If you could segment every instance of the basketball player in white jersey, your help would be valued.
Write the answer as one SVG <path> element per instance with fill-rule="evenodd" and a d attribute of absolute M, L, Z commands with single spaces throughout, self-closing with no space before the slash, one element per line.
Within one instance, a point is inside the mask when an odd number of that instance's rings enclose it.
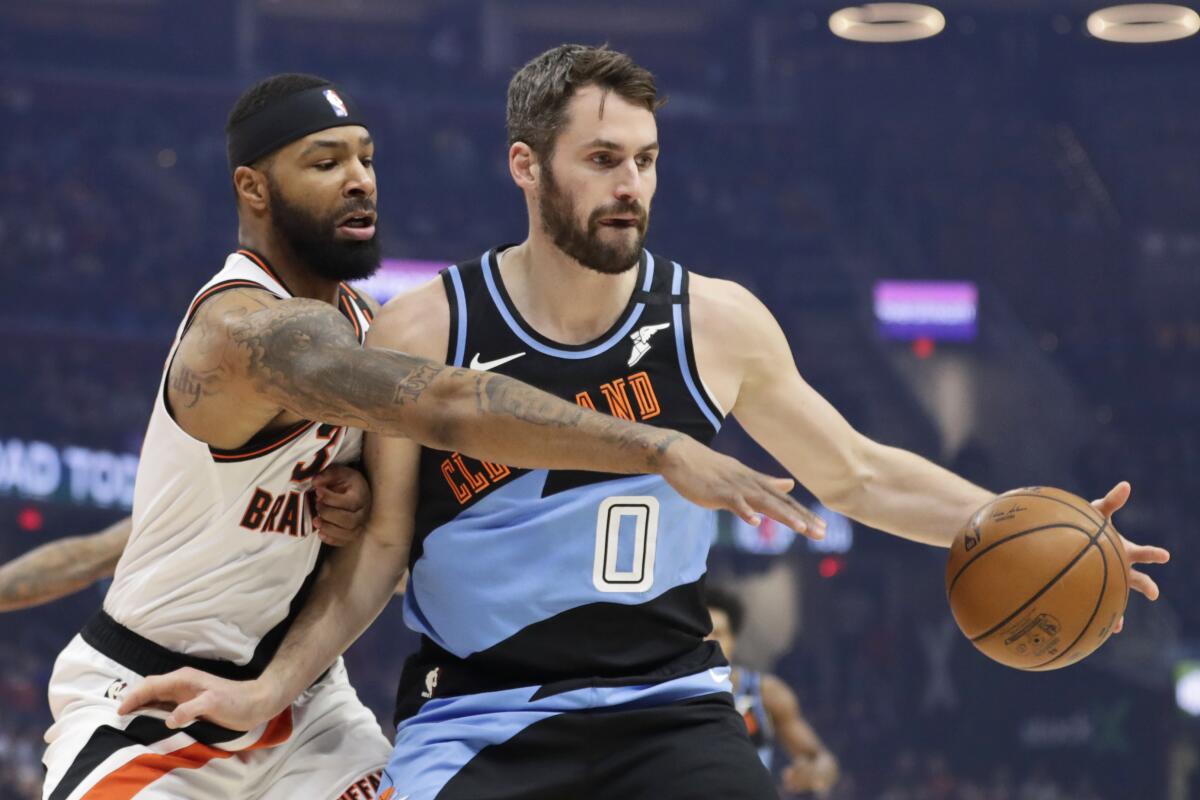
<path fill-rule="evenodd" d="M 565 635 L 605 642 L 604 657 L 619 661 L 623 651 L 690 639 L 707 654 L 690 600 L 699 581 L 684 585 L 689 603 L 638 619 L 636 630 L 612 622 L 652 601 L 645 589 L 680 580 L 677 551 L 686 532 L 666 521 L 654 573 L 626 588 L 604 585 L 609 568 L 591 554 L 607 542 L 596 519 L 566 531 L 554 513 L 584 481 L 562 475 L 539 499 L 535 476 L 431 453 L 412 441 L 372 436 L 366 460 L 375 500 L 365 536 L 336 553 L 271 665 L 258 680 L 232 681 L 188 669 L 146 680 L 124 698 L 127 711 L 155 702 L 176 706 L 166 722 L 176 727 L 200 718 L 232 726 L 257 725 L 279 713 L 348 646 L 381 610 L 413 556 L 405 620 L 439 638 L 438 659 L 414 674 L 380 796 L 394 800 L 504 800 L 577 796 L 548 782 L 577 782 L 594 798 L 771 797 L 775 791 L 748 742 L 728 739 L 728 717 L 705 721 L 703 737 L 683 720 L 699 706 L 674 706 L 672 698 L 729 689 L 719 666 L 681 675 L 682 661 L 671 661 L 670 681 L 640 673 L 635 686 L 621 683 L 628 675 L 590 662 L 552 687 L 540 675 L 563 672 L 557 663 L 534 664 L 536 649 L 505 650 L 524 672 L 470 669 L 479 649 L 462 640 L 463 628 L 513 629 L 560 601 L 590 602 L 594 584 L 609 602 L 593 603 L 593 628 L 558 628 Z M 673 388 L 672 407 L 645 399 L 646 413 L 686 415 L 698 432 L 731 412 L 754 438 L 828 506 L 872 527 L 927 544 L 948 547 L 965 521 L 994 495 L 913 454 L 879 444 L 859 434 L 800 377 L 783 331 L 763 303 L 737 283 L 697 275 L 643 250 L 660 149 L 653 77 L 621 53 L 565 44 L 538 56 L 517 73 L 508 89 L 509 169 L 529 211 L 528 237 L 447 271 L 446 277 L 391 301 L 372 329 L 372 344 L 460 364 L 472 352 L 501 372 L 540 372 L 537 383 L 556 384 L 582 358 L 604 366 L 579 386 L 557 385 L 554 390 L 587 406 L 609 388 L 636 383 L 627 367 L 651 370 Z M 575 548 L 570 559 L 544 551 L 478 562 L 482 550 L 509 546 L 508 524 L 532 538 L 554 529 Z M 608 707 L 632 699 L 655 725 L 626 729 L 615 739 L 585 732 L 629 718 Z M 470 510 L 413 540 L 414 519 L 429 511 L 432 501 Z M 678 312 L 656 335 L 620 323 L 674 306 Z M 468 317 L 504 342 L 481 356 L 464 326 Z M 1124 543 L 1131 564 L 1162 563 L 1166 551 Z M 1130 493 L 1124 482 L 1095 504 L 1106 515 L 1119 510 Z M 442 463 L 446 480 L 416 489 L 417 470 Z M 1146 574 L 1132 570 L 1129 585 L 1154 599 L 1158 589 Z M 703 574 L 702 551 L 686 563 L 686 581 Z M 532 632 L 528 643 L 540 650 L 554 649 L 555 641 Z M 668 492 L 658 492 L 655 503 L 685 514 Z M 454 580 L 462 574 L 488 574 L 489 581 Z M 576 651 L 583 660 L 596 649 L 590 642 Z M 502 599 L 495 587 L 517 587 Z"/>
<path fill-rule="evenodd" d="M 189 665 L 228 678 L 253 679 L 269 661 L 316 577 L 321 557 L 314 478 L 328 466 L 358 460 L 362 429 L 455 449 L 495 462 L 623 473 L 656 472 L 698 503 L 730 508 L 751 519 L 763 512 L 804 527 L 807 513 L 785 494 L 792 482 L 767 478 L 678 434 L 586 411 L 506 377 L 458 369 L 398 351 L 360 347 L 373 317 L 372 303 L 343 282 L 368 275 L 379 265 L 372 141 L 359 109 L 343 91 L 314 76 L 282 75 L 257 83 L 236 102 L 227 127 L 229 160 L 238 206 L 240 248 L 199 291 L 177 330 L 147 430 L 135 488 L 132 531 L 101 610 L 59 655 L 48 691 L 55 723 L 46 734 L 44 797 L 50 800 L 137 798 L 355 798 L 371 795 L 390 748 L 370 713 L 358 700 L 339 661 L 331 660 L 279 714 L 243 730 L 201 722 L 176 731 L 153 711 L 122 715 L 117 705 L 129 684 Z"/>

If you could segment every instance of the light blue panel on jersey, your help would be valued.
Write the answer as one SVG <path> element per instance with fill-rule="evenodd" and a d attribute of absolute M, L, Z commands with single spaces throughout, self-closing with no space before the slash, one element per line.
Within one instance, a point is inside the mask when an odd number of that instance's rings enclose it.
<path fill-rule="evenodd" d="M 452 365 L 461 368 L 465 362 L 465 347 L 467 335 L 468 316 L 464 288 L 458 266 L 454 265 L 447 269 L 452 282 L 455 298 L 457 335 Z"/>
<path fill-rule="evenodd" d="M 458 772 L 485 747 L 502 744 L 537 722 L 560 714 L 606 708 L 634 709 L 670 705 L 721 691 L 732 692 L 729 668 L 723 666 L 658 684 L 621 687 L 591 687 L 532 700 L 539 686 L 429 700 L 418 713 L 402 723 L 397 730 L 393 755 L 384 773 L 379 795 L 389 788 L 395 788 L 395 796 L 412 800 L 432 800 Z"/>
<path fill-rule="evenodd" d="M 634 605 L 646 603 L 673 588 L 696 581 L 705 573 L 708 549 L 715 531 L 715 514 L 685 500 L 657 475 L 634 476 L 571 489 L 541 497 L 548 472 L 541 470 L 526 473 L 494 491 L 424 538 L 422 555 L 415 563 L 405 600 L 405 623 L 460 658 L 496 645 L 530 625 L 577 607 L 600 602 Z"/>

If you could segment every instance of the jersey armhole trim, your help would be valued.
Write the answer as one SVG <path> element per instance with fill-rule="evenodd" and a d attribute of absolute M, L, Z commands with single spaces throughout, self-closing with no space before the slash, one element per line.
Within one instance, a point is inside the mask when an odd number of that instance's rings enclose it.
<path fill-rule="evenodd" d="M 452 265 L 441 272 L 449 306 L 450 322 L 447 344 L 447 363 L 456 368 L 464 365 L 468 319 L 465 295 L 461 274 L 457 265 Z"/>
<path fill-rule="evenodd" d="M 695 356 L 692 344 L 689 309 L 686 303 L 673 304 L 672 313 L 679 364 L 684 382 L 697 405 L 716 432 L 721 430 L 724 415 L 719 406 L 712 399 L 706 387 L 701 390 L 704 385 L 695 367 Z M 677 262 L 671 262 L 674 270 L 671 289 L 672 295 L 687 295 L 687 273 Z"/>
<path fill-rule="evenodd" d="M 231 449 L 222 449 L 209 446 L 209 451 L 214 461 L 221 463 L 249 460 L 271 453 L 297 438 L 316 424 L 315 421 L 302 420 L 280 431 L 264 435 L 261 431 L 243 446 Z"/>

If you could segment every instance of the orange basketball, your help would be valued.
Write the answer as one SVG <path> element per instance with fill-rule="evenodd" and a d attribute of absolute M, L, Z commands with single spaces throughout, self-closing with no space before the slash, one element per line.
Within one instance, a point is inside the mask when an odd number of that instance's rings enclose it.
<path fill-rule="evenodd" d="M 1125 611 L 1128 595 L 1128 566 L 1119 535 L 1111 523 L 1082 498 L 1055 488 L 1035 487 L 1007 491 L 975 513 L 951 547 L 946 574 L 947 593 L 953 615 L 962 632 L 985 655 L 1008 666 L 1025 670 L 1054 670 L 1077 662 L 1101 646 Z"/>

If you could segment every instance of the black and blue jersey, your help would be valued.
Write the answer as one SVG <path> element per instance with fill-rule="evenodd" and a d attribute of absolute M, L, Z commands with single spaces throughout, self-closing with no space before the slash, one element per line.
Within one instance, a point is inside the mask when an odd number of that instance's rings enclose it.
<path fill-rule="evenodd" d="M 398 700 L 397 719 L 406 719 L 430 699 L 530 686 L 543 697 L 584 687 L 659 684 L 726 664 L 717 647 L 703 640 L 711 625 L 702 594 L 707 555 L 715 530 L 715 514 L 687 502 L 658 475 L 632 476 L 557 470 L 527 470 L 478 461 L 456 453 L 423 448 L 420 458 L 420 496 L 405 605 L 406 624 L 422 634 L 421 650 L 407 662 Z M 448 363 L 500 372 L 589 408 L 626 419 L 679 430 L 707 443 L 719 429 L 723 414 L 701 382 L 695 364 L 688 310 L 688 272 L 675 262 L 644 252 L 639 264 L 636 287 L 623 313 L 607 333 L 583 345 L 562 345 L 539 334 L 523 320 L 503 288 L 495 250 L 442 272 L 451 312 Z"/>

